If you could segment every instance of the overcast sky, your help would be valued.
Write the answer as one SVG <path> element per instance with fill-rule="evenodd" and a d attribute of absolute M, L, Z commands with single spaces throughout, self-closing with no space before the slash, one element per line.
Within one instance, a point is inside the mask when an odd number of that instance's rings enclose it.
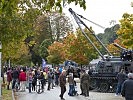
<path fill-rule="evenodd" d="M 70 17 L 72 24 L 76 24 L 74 19 L 73 21 L 72 18 L 72 17 L 68 10 L 68 8 L 72 8 L 75 12 L 82 15 L 86 18 L 98 24 L 103 25 L 101 26 L 108 28 L 106 27 L 111 27 L 110 22 L 111 20 L 115 20 L 117 25 L 118 22 L 119 24 L 119 21 L 122 17 L 123 14 L 127 12 L 127 13 L 131 14 L 132 13 L 133 15 L 133 7 L 131 7 L 131 2 L 133 2 L 133 0 L 86 0 L 87 9 L 85 11 L 81 8 L 78 6 L 73 5 L 75 4 L 67 5 L 64 7 L 64 12 Z M 88 22 L 87 24 L 88 26 L 92 26 L 94 31 L 96 32 L 94 33 L 103 33 L 104 31 L 105 30 L 101 28 Z M 76 25 L 73 26 L 76 27 Z"/>

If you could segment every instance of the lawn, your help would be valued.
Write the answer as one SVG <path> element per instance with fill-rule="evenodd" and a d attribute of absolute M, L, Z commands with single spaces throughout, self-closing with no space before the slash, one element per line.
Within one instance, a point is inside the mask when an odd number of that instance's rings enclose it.
<path fill-rule="evenodd" d="M 2 88 L 2 100 L 12 100 L 12 90 L 8 90 L 4 88 Z"/>

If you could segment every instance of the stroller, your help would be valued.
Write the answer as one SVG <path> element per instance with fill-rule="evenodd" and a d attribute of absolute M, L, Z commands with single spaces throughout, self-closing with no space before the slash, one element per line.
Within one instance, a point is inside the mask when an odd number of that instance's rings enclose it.
<path fill-rule="evenodd" d="M 77 85 L 75 79 L 74 82 L 74 88 L 73 95 L 79 96 L 77 95 L 79 95 L 77 91 Z"/>

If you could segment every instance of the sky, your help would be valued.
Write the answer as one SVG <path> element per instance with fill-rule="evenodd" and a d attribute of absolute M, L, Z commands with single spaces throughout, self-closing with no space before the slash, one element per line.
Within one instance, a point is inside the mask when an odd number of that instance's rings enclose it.
<path fill-rule="evenodd" d="M 75 6 L 74 4 L 66 5 L 63 10 L 64 14 L 65 12 L 66 14 L 70 19 L 75 29 L 76 29 L 77 25 L 71 14 L 69 13 L 68 9 L 71 8 L 77 13 L 94 22 L 101 25 L 102 26 L 106 28 L 113 26 L 113 23 L 110 25 L 111 20 L 114 20 L 115 22 L 115 24 L 119 24 L 119 20 L 122 19 L 122 15 L 125 13 L 133 14 L 133 7 L 131 7 L 131 2 L 133 2 L 133 0 L 86 0 L 86 4 L 87 8 L 86 10 L 82 10 L 84 9 L 79 7 L 80 6 Z M 103 33 L 104 31 L 105 30 L 89 22 L 85 21 L 84 21 L 87 25 L 89 28 L 91 25 L 96 34 L 99 33 Z"/>

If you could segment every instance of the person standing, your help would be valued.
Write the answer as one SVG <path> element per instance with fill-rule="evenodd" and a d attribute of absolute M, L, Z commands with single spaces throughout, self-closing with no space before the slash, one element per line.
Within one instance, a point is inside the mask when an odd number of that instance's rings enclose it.
<path fill-rule="evenodd" d="M 59 71 L 59 67 L 56 67 L 55 72 L 55 85 L 58 86 L 59 84 L 59 80 L 58 82 L 59 78 L 59 74 L 60 75 Z"/>
<path fill-rule="evenodd" d="M 25 91 L 26 85 L 26 74 L 22 69 L 19 75 L 19 79 L 21 87 L 19 87 L 23 90 L 21 91 Z"/>
<path fill-rule="evenodd" d="M 41 73 L 39 77 L 37 78 L 40 79 L 41 83 L 41 88 L 43 93 L 44 91 L 44 80 L 45 82 L 43 71 L 41 71 Z"/>
<path fill-rule="evenodd" d="M 54 82 L 55 76 L 55 72 L 53 68 L 51 74 L 52 74 L 51 87 L 53 90 L 55 86 Z"/>
<path fill-rule="evenodd" d="M 63 97 L 63 96 L 66 91 L 66 72 L 67 71 L 63 70 L 59 77 L 59 79 L 61 90 L 61 94 L 59 95 L 61 99 L 61 100 L 65 100 Z"/>
<path fill-rule="evenodd" d="M 52 81 L 52 71 L 51 68 L 49 72 L 48 70 L 48 86 L 47 90 L 50 90 L 50 88 Z"/>
<path fill-rule="evenodd" d="M 68 95 L 71 96 L 75 95 L 74 94 L 74 82 L 73 73 L 69 73 L 68 77 L 69 89 Z"/>
<path fill-rule="evenodd" d="M 34 72 L 33 74 L 32 72 L 33 77 L 32 75 L 32 91 L 35 91 L 35 89 L 37 82 L 37 77 Z"/>
<path fill-rule="evenodd" d="M 6 74 L 7 74 L 7 90 L 9 90 L 10 84 L 12 80 L 11 69 L 9 68 Z"/>
<path fill-rule="evenodd" d="M 88 75 L 84 69 L 83 71 L 83 75 L 81 76 L 81 80 L 83 92 L 84 97 L 85 96 L 89 96 L 89 88 L 90 78 L 89 73 Z"/>
<path fill-rule="evenodd" d="M 32 77 L 32 73 L 29 73 L 28 78 L 29 83 L 28 81 L 29 85 L 29 89 L 28 87 L 29 90 L 29 93 L 31 93 L 32 84 L 33 78 Z"/>
<path fill-rule="evenodd" d="M 15 68 L 14 67 L 12 74 L 12 88 L 14 91 L 16 82 L 18 82 L 19 77 L 19 73 L 17 69 Z"/>
<path fill-rule="evenodd" d="M 115 96 L 119 95 L 120 93 L 121 95 L 121 90 L 123 83 L 126 79 L 126 74 L 124 73 L 124 69 L 120 69 L 122 70 L 117 74 L 117 80 L 118 80 L 116 92 Z"/>
<path fill-rule="evenodd" d="M 124 81 L 121 93 L 122 96 L 125 97 L 126 100 L 133 100 L 133 73 L 129 73 L 128 75 L 128 79 Z"/>
<path fill-rule="evenodd" d="M 81 94 L 79 95 L 83 95 L 83 91 L 81 78 L 83 74 L 83 70 L 81 70 L 80 75 L 80 84 Z"/>

